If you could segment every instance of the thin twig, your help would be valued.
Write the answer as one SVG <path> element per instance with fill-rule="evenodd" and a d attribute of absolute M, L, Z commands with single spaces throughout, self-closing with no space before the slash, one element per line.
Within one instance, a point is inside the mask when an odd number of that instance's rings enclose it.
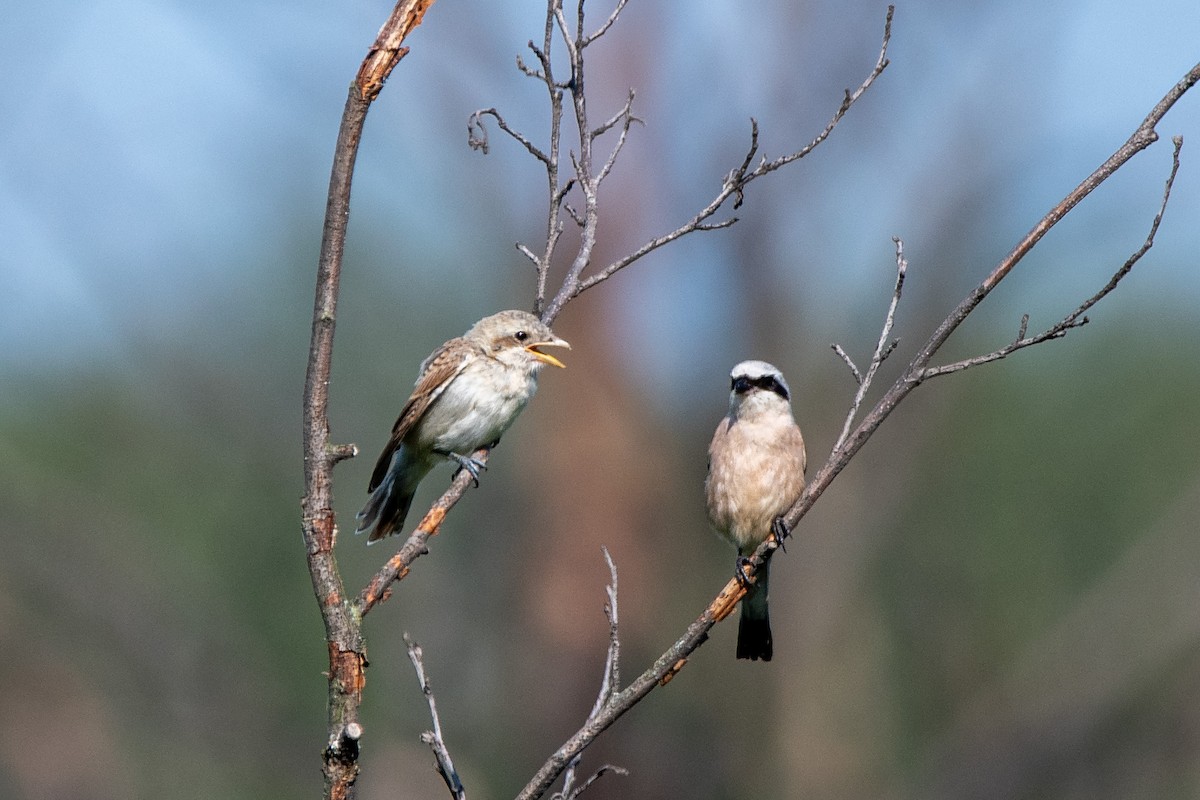
<path fill-rule="evenodd" d="M 617 143 L 614 146 L 596 178 L 597 185 L 604 181 L 611 171 L 627 140 L 630 128 L 634 122 L 643 122 L 632 114 L 632 104 L 636 93 L 631 88 L 629 92 L 626 104 L 614 117 L 591 133 L 592 138 L 598 137 L 620 122 L 621 128 Z"/>
<path fill-rule="evenodd" d="M 629 0 L 619 0 L 614 9 L 601 27 L 592 34 L 581 41 L 581 46 L 585 48 L 608 32 Z M 581 11 L 583 5 L 581 1 L 580 6 Z"/>
<path fill-rule="evenodd" d="M 622 776 L 626 776 L 630 773 L 624 768 L 610 764 L 606 764 L 601 767 L 586 780 L 581 786 L 555 794 L 555 798 L 562 798 L 565 800 L 575 800 L 593 784 L 607 773 L 612 772 Z"/>
<path fill-rule="evenodd" d="M 1090 319 L 1084 315 L 1102 299 L 1112 292 L 1129 273 L 1137 262 L 1153 247 L 1155 238 L 1163 217 L 1180 164 L 1182 137 L 1175 135 L 1172 168 L 1165 184 L 1162 201 L 1145 240 L 1139 249 L 1133 253 L 1098 292 L 1083 302 L 1073 311 L 1053 326 L 1034 336 L 1027 336 L 1028 315 L 1023 316 L 1017 338 L 1012 343 L 990 353 L 944 365 L 924 368 L 921 372 L 921 380 L 957 372 L 975 366 L 1002 359 L 1018 350 L 1047 341 L 1065 337 L 1070 330 L 1086 325 Z"/>
<path fill-rule="evenodd" d="M 574 272 L 575 280 L 566 280 L 542 317 L 551 322 L 566 303 L 583 292 L 606 280 L 650 253 L 691 233 L 722 229 L 737 223 L 735 217 L 713 223 L 709 221 L 732 197 L 734 210 L 740 206 L 747 186 L 754 181 L 808 155 L 828 137 L 848 111 L 869 88 L 888 66 L 887 49 L 890 40 L 894 6 L 889 6 L 886 17 L 884 35 L 875 66 L 855 90 L 846 90 L 841 104 L 824 128 L 811 142 L 799 150 L 770 161 L 763 158 L 755 169 L 749 169 L 758 149 L 758 132 L 757 121 L 752 119 L 751 143 L 741 165 L 727 174 L 717 195 L 689 220 L 674 230 L 650 240 L 632 252 L 581 280 L 582 268 Z"/>
<path fill-rule="evenodd" d="M 913 359 L 909 366 L 807 484 L 804 493 L 784 516 L 784 523 L 791 531 L 834 479 L 902 400 L 925 379 L 923 375 L 933 357 L 953 332 L 996 286 L 1024 257 L 1043 236 L 1081 201 L 1131 159 L 1158 139 L 1155 127 L 1175 103 L 1200 80 L 1200 64 L 1196 64 L 1155 106 L 1123 145 L 1116 150 L 1105 162 L 1046 213 L 984 280 L 962 300 L 938 326 Z"/>
<path fill-rule="evenodd" d="M 483 117 L 490 116 L 494 118 L 501 130 L 522 145 L 535 158 L 545 164 L 550 164 L 550 157 L 539 149 L 532 141 L 515 129 L 511 128 L 494 107 L 475 111 L 468 120 L 468 145 L 473 149 L 478 149 L 486 155 L 489 151 L 489 142 L 486 127 L 483 122 Z"/>
<path fill-rule="evenodd" d="M 619 668 L 620 654 L 618 600 L 618 576 L 615 564 L 607 548 L 602 546 L 602 551 L 610 573 L 611 583 L 605 588 L 608 599 L 604 609 L 609 622 L 609 648 L 607 654 L 600 688 L 592 709 L 587 718 L 588 721 L 596 719 L 620 687 L 620 672 Z M 624 769 L 610 765 L 601 768 L 578 789 L 573 789 L 576 772 L 582 758 L 582 750 L 573 756 L 568 764 L 564 775 L 562 792 L 556 793 L 555 798 L 573 798 L 589 786 L 606 771 L 614 771 L 621 775 L 628 774 Z"/>
<path fill-rule="evenodd" d="M 420 647 L 406 632 L 403 637 L 411 661 L 416 672 L 420 688 L 427 700 L 433 727 L 431 731 L 421 734 L 421 738 L 431 749 L 434 755 L 438 771 L 455 800 L 466 800 L 466 791 L 453 764 L 451 756 L 443 738 L 441 726 L 432 689 L 425 672 L 422 658 L 423 654 Z"/>
<path fill-rule="evenodd" d="M 897 341 L 888 342 L 894 324 L 895 314 L 901 298 L 907 267 L 907 262 L 904 256 L 903 243 L 899 237 L 893 237 L 896 253 L 896 277 L 890 303 L 877 344 L 873 352 L 869 366 L 865 374 L 861 374 L 840 345 L 832 346 L 847 364 L 856 378 L 858 386 L 841 432 L 833 448 L 835 452 L 842 447 L 850 432 L 851 427 L 863 400 L 871 385 L 879 367 L 895 348 Z"/>
<path fill-rule="evenodd" d="M 861 385 L 863 380 L 863 376 L 856 365 L 840 344 L 834 343 L 830 346 L 846 365 L 851 372 L 857 384 Z"/>

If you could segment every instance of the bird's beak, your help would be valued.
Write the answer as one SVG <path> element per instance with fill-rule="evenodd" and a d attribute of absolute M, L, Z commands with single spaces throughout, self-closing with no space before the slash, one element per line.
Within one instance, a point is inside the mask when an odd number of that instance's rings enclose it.
<path fill-rule="evenodd" d="M 561 368 L 565 368 L 564 364 L 556 358 L 541 351 L 539 348 L 550 346 L 563 347 L 570 350 L 569 342 L 555 336 L 553 339 L 542 342 L 533 343 L 525 346 L 525 350 L 531 354 L 536 359 L 541 362 Z"/>

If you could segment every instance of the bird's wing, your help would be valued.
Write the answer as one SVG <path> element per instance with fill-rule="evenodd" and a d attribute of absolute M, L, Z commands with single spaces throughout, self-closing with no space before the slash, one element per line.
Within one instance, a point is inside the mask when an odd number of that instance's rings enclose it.
<path fill-rule="evenodd" d="M 731 418 L 727 416 L 720 421 L 715 430 L 708 449 L 708 469 L 711 474 L 715 454 L 728 434 L 728 430 L 731 424 Z"/>
<path fill-rule="evenodd" d="M 391 436 L 377 462 L 367 492 L 372 492 L 384 481 L 396 451 L 412 428 L 422 417 L 431 405 L 466 366 L 471 345 L 461 338 L 448 340 L 423 362 L 420 376 L 410 396 L 395 422 Z"/>

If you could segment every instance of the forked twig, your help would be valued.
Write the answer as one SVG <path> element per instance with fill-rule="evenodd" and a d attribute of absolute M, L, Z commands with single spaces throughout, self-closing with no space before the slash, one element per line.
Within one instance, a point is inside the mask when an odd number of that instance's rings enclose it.
<path fill-rule="evenodd" d="M 440 721 L 433 692 L 425 672 L 423 662 L 423 653 L 419 645 L 406 632 L 403 637 L 410 660 L 414 667 L 422 693 L 426 697 L 432 722 L 432 729 L 421 734 L 421 740 L 430 747 L 435 757 L 437 769 L 451 794 L 457 800 L 465 800 L 466 792 L 457 772 L 443 737 Z"/>
<path fill-rule="evenodd" d="M 1034 336 L 1027 336 L 1028 314 L 1022 317 L 1017 337 L 1013 342 L 990 353 L 935 367 L 925 367 L 920 374 L 921 380 L 948 374 L 1004 358 L 1018 350 L 1047 341 L 1064 337 L 1072 330 L 1086 325 L 1090 320 L 1085 314 L 1102 299 L 1112 292 L 1131 271 L 1136 263 L 1153 247 L 1155 238 L 1163 217 L 1180 164 L 1182 137 L 1176 135 L 1173 139 L 1174 150 L 1171 171 L 1166 181 L 1160 206 L 1145 240 L 1139 249 L 1132 254 L 1101 289 L 1061 320 L 1044 331 Z"/>
<path fill-rule="evenodd" d="M 872 383 L 879 366 L 894 350 L 898 344 L 898 340 L 889 340 L 895 319 L 895 314 L 901 298 L 907 267 L 907 261 L 904 256 L 903 243 L 900 238 L 894 236 L 893 240 L 896 251 L 896 278 L 891 299 L 876 347 L 873 352 L 869 366 L 865 374 L 861 373 L 850 357 L 839 344 L 831 345 L 835 351 L 848 366 L 856 380 L 858 387 L 846 418 L 840 435 L 833 448 L 835 452 L 845 443 L 862 402 Z"/>
<path fill-rule="evenodd" d="M 494 107 L 473 112 L 468 123 L 469 145 L 487 154 L 489 145 L 483 119 L 492 116 L 502 130 L 533 155 L 545 170 L 548 196 L 545 246 L 540 253 L 520 242 L 515 247 L 534 264 L 537 276 L 534 309 L 548 325 L 554 321 L 568 302 L 652 252 L 691 233 L 721 230 L 737 223 L 737 217 L 713 219 L 731 199 L 734 210 L 741 205 L 746 188 L 756 180 L 808 155 L 830 135 L 838 123 L 888 66 L 887 50 L 890 39 L 894 7 L 888 7 L 881 47 L 874 68 L 855 90 L 845 90 L 841 103 L 825 127 L 804 147 L 769 161 L 764 157 L 752 168 L 759 149 L 757 120 L 751 120 L 750 144 L 741 164 L 726 175 L 717 194 L 707 205 L 674 230 L 647 241 L 627 255 L 586 276 L 591 264 L 599 218 L 598 199 L 600 186 L 610 174 L 626 142 L 633 123 L 642 121 L 633 114 L 634 91 L 630 90 L 625 104 L 605 122 L 592 128 L 586 104 L 584 51 L 612 29 L 628 0 L 620 0 L 605 21 L 593 34 L 584 35 L 584 2 L 579 2 L 575 26 L 569 24 L 560 0 L 549 0 L 542 46 L 528 45 L 538 60 L 539 68 L 530 68 L 519 56 L 516 63 L 523 74 L 545 84 L 550 104 L 550 129 L 547 147 L 537 147 L 529 137 L 512 128 Z M 579 246 L 554 297 L 547 299 L 548 277 L 564 225 L 563 214 L 581 229 Z M 574 133 L 580 151 L 568 154 L 572 176 L 563 180 L 561 158 L 564 104 L 569 97 L 574 123 Z M 619 136 L 598 170 L 594 169 L 593 146 L 602 135 L 618 128 Z M 550 55 L 556 32 L 566 54 L 569 77 L 565 80 L 557 79 Z M 567 204 L 563 201 L 573 189 L 583 196 L 582 206 Z"/>
<path fill-rule="evenodd" d="M 616 567 L 607 548 L 601 547 L 610 573 L 610 582 L 606 589 L 608 600 L 604 609 L 609 622 L 609 643 L 601 685 L 595 702 L 586 722 L 594 721 L 612 700 L 620 685 L 620 672 L 619 668 L 620 654 L 618 601 L 618 576 Z M 569 800 L 576 797 L 607 772 L 625 775 L 629 773 L 623 768 L 605 764 L 579 787 L 574 786 L 576 773 L 582 759 L 582 749 L 569 760 L 564 773 L 562 790 L 554 795 L 557 800 Z"/>

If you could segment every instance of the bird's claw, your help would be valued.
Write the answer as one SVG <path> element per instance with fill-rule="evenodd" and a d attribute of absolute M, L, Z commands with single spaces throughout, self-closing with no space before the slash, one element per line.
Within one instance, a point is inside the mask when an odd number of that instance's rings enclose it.
<path fill-rule="evenodd" d="M 479 474 L 480 470 L 486 470 L 486 464 L 474 458 L 451 452 L 446 455 L 458 463 L 460 470 L 466 470 L 470 475 L 475 487 L 478 488 L 480 484 L 479 479 Z"/>
<path fill-rule="evenodd" d="M 751 565 L 750 559 L 745 556 L 740 555 L 736 558 L 735 565 L 735 577 L 740 586 L 748 592 L 753 586 L 751 579 L 746 575 L 745 568 Z"/>
<path fill-rule="evenodd" d="M 792 534 L 786 523 L 783 516 L 779 516 L 774 519 L 771 527 L 772 533 L 780 550 L 786 552 L 786 548 L 784 543 L 785 539 Z"/>

